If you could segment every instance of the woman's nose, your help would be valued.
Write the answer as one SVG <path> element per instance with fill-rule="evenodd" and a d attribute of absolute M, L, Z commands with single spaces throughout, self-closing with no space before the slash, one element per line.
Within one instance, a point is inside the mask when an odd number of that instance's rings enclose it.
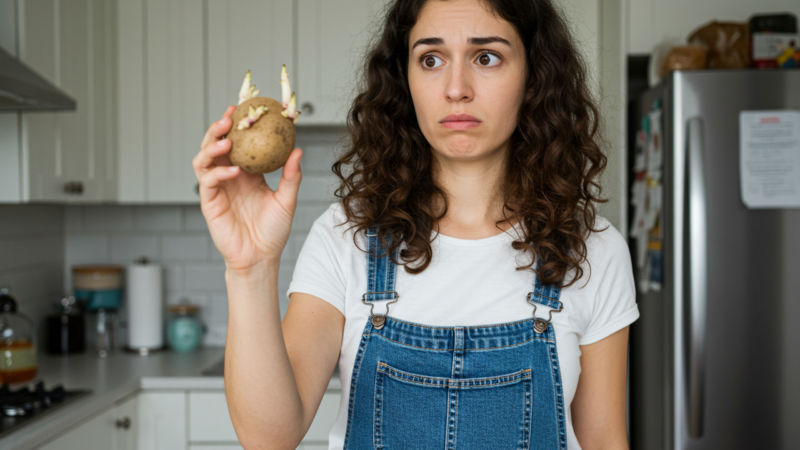
<path fill-rule="evenodd" d="M 472 87 L 471 72 L 466 66 L 466 63 L 459 61 L 454 61 L 450 65 L 447 78 L 446 93 L 448 100 L 454 101 L 471 100 L 473 95 Z"/>

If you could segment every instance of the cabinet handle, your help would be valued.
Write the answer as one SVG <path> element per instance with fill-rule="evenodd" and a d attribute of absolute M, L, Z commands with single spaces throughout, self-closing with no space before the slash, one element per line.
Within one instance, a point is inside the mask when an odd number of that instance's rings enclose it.
<path fill-rule="evenodd" d="M 64 184 L 63 191 L 68 194 L 82 195 L 84 190 L 84 186 L 82 181 L 69 181 Z"/>
<path fill-rule="evenodd" d="M 131 422 L 132 422 L 130 418 L 126 416 L 126 417 L 117 420 L 115 424 L 117 428 L 121 428 L 126 430 L 130 428 L 131 426 Z"/>
<path fill-rule="evenodd" d="M 305 102 L 307 103 L 303 103 L 301 107 L 301 111 L 303 114 L 312 115 L 314 111 L 314 107 L 311 103 Z"/>
<path fill-rule="evenodd" d="M 200 183 L 199 182 L 197 183 L 196 184 L 194 189 L 197 194 L 199 194 Z"/>

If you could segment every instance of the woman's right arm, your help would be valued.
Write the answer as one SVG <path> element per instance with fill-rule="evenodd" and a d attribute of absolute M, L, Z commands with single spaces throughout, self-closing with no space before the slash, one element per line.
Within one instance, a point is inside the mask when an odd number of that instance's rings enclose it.
<path fill-rule="evenodd" d="M 283 325 L 281 322 L 277 284 L 280 257 L 289 236 L 301 178 L 300 161 L 302 150 L 295 148 L 284 166 L 278 189 L 274 191 L 267 185 L 262 175 L 251 175 L 232 165 L 227 155 L 231 146 L 230 141 L 222 138 L 231 129 L 234 107 L 230 106 L 221 119 L 209 127 L 196 157 L 192 161 L 200 186 L 201 210 L 207 222 L 212 239 L 225 260 L 229 312 L 224 371 L 226 397 L 233 425 L 241 444 L 248 449 L 295 449 L 311 425 L 339 354 L 344 318 L 333 306 L 309 294 L 293 294 Z"/>

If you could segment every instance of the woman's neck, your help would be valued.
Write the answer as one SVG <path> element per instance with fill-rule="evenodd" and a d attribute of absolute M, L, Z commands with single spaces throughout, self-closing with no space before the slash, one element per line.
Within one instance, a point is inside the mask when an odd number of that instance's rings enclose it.
<path fill-rule="evenodd" d="M 515 220 L 497 225 L 496 222 L 504 219 L 503 208 L 502 178 L 505 173 L 506 151 L 496 151 L 479 160 L 467 161 L 462 160 L 446 159 L 436 155 L 437 161 L 436 182 L 446 193 L 448 200 L 448 209 L 446 215 L 438 223 L 438 232 L 447 236 L 463 239 L 479 239 L 494 236 L 510 228 Z"/>

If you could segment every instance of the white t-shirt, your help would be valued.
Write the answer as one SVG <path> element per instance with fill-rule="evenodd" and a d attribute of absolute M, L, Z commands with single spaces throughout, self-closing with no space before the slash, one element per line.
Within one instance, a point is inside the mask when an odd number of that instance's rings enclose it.
<path fill-rule="evenodd" d="M 534 272 L 514 270 L 518 264 L 530 262 L 530 256 L 511 247 L 517 227 L 485 239 L 468 240 L 439 235 L 432 242 L 433 255 L 430 265 L 420 274 L 412 275 L 399 265 L 395 287 L 401 298 L 389 306 L 389 316 L 402 320 L 436 326 L 469 326 L 504 323 L 531 318 L 533 307 L 525 301 L 527 293 L 533 290 Z M 576 390 L 580 372 L 580 346 L 596 342 L 634 322 L 638 317 L 631 262 L 627 245 L 620 233 L 605 219 L 598 216 L 595 228 L 607 230 L 591 234 L 587 241 L 588 264 L 584 263 L 584 276 L 570 287 L 562 288 L 563 311 L 552 315 L 563 385 L 569 450 L 580 449 L 572 425 L 570 406 Z M 350 225 L 334 226 L 346 220 L 340 203 L 334 203 L 315 221 L 299 255 L 287 296 L 293 292 L 304 292 L 318 297 L 334 305 L 346 318 L 339 362 L 342 396 L 337 419 L 329 434 L 329 449 L 342 449 L 346 430 L 352 370 L 362 333 L 369 317 L 370 307 L 362 303 L 362 295 L 367 289 L 366 268 L 368 256 L 353 244 L 354 229 L 345 231 Z M 547 318 L 550 307 L 537 305 L 537 317 Z M 359 247 L 368 249 L 366 237 L 359 232 Z M 385 314 L 385 302 L 375 302 L 375 310 Z"/>

